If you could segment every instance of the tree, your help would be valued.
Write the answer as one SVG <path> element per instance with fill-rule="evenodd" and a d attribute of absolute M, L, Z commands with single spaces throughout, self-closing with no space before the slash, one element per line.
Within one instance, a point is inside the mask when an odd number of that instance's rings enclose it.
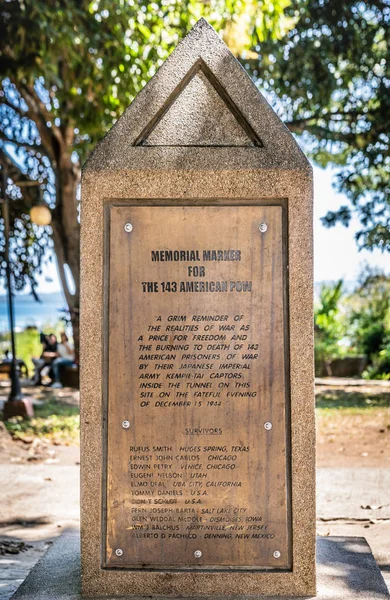
<path fill-rule="evenodd" d="M 28 283 L 35 289 L 35 274 L 41 263 L 45 247 L 52 242 L 59 268 L 60 277 L 70 312 L 76 345 L 78 340 L 79 276 L 79 233 L 77 192 L 80 180 L 81 166 L 91 150 L 109 129 L 191 26 L 204 14 L 217 29 L 229 25 L 229 33 L 234 37 L 242 23 L 239 17 L 253 11 L 254 2 L 212 0 L 206 3 L 189 0 L 144 1 L 82 0 L 18 0 L 8 1 L 0 0 L 0 75 L 2 82 L 0 93 L 0 164 L 8 167 L 8 181 L 12 202 L 13 267 L 18 290 Z M 40 193 L 53 210 L 51 228 L 37 228 L 29 221 L 28 210 L 38 199 Z M 256 4 L 266 14 L 275 31 L 284 0 L 279 0 L 280 8 L 276 9 L 270 0 L 265 0 Z M 66 264 L 73 276 L 76 292 L 72 294 L 65 275 Z M 250 39 L 246 38 L 243 44 L 250 44 Z"/>
<path fill-rule="evenodd" d="M 306 149 L 314 160 L 322 166 L 332 164 L 337 167 L 336 186 L 348 196 L 351 202 L 350 206 L 342 206 L 337 212 L 328 212 L 323 221 L 326 226 L 332 226 L 338 221 L 347 226 L 354 213 L 360 218 L 361 227 L 357 235 L 358 246 L 370 249 L 375 247 L 390 251 L 389 125 L 390 103 L 390 60 L 388 26 L 390 21 L 390 5 L 388 0 L 313 0 L 301 1 L 292 1 L 285 11 L 285 16 L 292 24 L 278 43 L 264 37 L 261 31 L 254 29 L 252 49 L 258 54 L 243 61 L 266 92 L 291 131 L 300 135 Z"/>
<path fill-rule="evenodd" d="M 378 270 L 365 268 L 360 275 L 358 285 L 348 300 L 348 320 L 350 324 L 350 336 L 353 344 L 359 353 L 364 354 L 370 363 L 365 375 L 369 378 L 390 378 L 390 278 Z"/>
<path fill-rule="evenodd" d="M 47 247 L 52 243 L 58 261 L 61 280 L 71 314 L 76 344 L 78 336 L 79 278 L 79 234 L 77 193 L 82 162 L 197 19 L 204 15 L 224 35 L 227 42 L 273 101 L 276 108 L 294 133 L 301 135 L 313 158 L 320 164 L 334 163 L 339 167 L 338 184 L 349 196 L 362 222 L 359 245 L 389 249 L 389 206 L 386 173 L 389 163 L 387 123 L 390 103 L 388 42 L 385 34 L 390 10 L 386 1 L 374 0 L 364 3 L 357 0 L 235 0 L 223 1 L 169 0 L 160 1 L 96 0 L 0 0 L 0 165 L 8 165 L 8 185 L 12 200 L 14 272 L 18 290 L 29 282 L 34 290 L 36 273 Z M 27 212 L 41 194 L 52 209 L 52 226 L 44 229 L 32 226 Z M 324 222 L 331 224 L 338 220 L 348 223 L 352 209 L 343 206 L 337 214 L 328 214 Z M 73 276 L 77 293 L 72 295 L 65 276 L 66 264 Z"/>
<path fill-rule="evenodd" d="M 345 332 L 345 326 L 339 305 L 343 295 L 343 281 L 339 280 L 337 283 L 329 285 L 325 284 L 321 286 L 319 301 L 315 304 L 314 319 L 315 343 L 315 350 L 316 366 L 320 371 L 320 362 L 325 363 L 325 367 L 328 375 L 332 375 L 330 365 L 331 361 L 341 355 L 341 347 L 340 342 L 344 336 Z"/>

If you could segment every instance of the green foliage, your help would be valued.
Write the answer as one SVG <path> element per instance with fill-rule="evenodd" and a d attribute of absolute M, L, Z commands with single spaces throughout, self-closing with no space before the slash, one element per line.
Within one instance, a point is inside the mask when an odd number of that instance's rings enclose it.
<path fill-rule="evenodd" d="M 323 362 L 328 365 L 331 360 L 342 355 L 342 347 L 340 343 L 345 334 L 345 325 L 340 308 L 340 304 L 343 294 L 343 281 L 341 280 L 334 284 L 324 285 L 321 288 L 319 301 L 315 307 L 314 321 L 315 337 L 315 350 L 316 366 Z"/>
<path fill-rule="evenodd" d="M 34 327 L 29 327 L 15 334 L 15 339 L 17 355 L 18 358 L 24 361 L 29 371 L 29 374 L 32 375 L 34 368 L 31 358 L 38 357 L 42 354 L 42 346 L 40 343 L 39 331 Z M 11 350 L 10 333 L 0 334 L 0 345 L 3 352 L 6 350 Z M 41 329 L 47 333 L 54 332 L 59 338 L 59 332 L 65 328 L 59 324 L 52 326 L 48 324 Z"/>
<path fill-rule="evenodd" d="M 337 166 L 336 186 L 347 195 L 352 203 L 348 206 L 342 206 L 337 212 L 329 212 L 323 220 L 325 225 L 331 226 L 338 222 L 347 225 L 354 213 L 359 217 L 361 226 L 356 238 L 360 247 L 375 248 L 390 251 L 389 127 L 390 99 L 390 55 L 388 30 L 390 21 L 390 8 L 388 0 L 371 0 L 364 2 L 357 0 L 296 0 L 285 9 L 285 17 L 294 22 L 277 44 L 269 39 L 264 41 L 254 32 L 253 45 L 260 57 L 244 61 L 266 91 L 291 130 L 301 135 L 301 140 L 315 162 L 322 166 L 333 164 Z"/>
<path fill-rule="evenodd" d="M 33 289 L 46 248 L 54 241 L 57 254 L 64 222 L 68 224 L 68 238 L 78 230 L 77 212 L 69 207 L 75 204 L 81 168 L 92 149 L 112 126 L 181 39 L 200 17 L 206 17 L 217 30 L 225 33 L 238 53 L 247 52 L 251 45 L 250 29 L 255 28 L 261 39 L 276 38 L 284 32 L 279 23 L 290 0 L 231 0 L 225 1 L 167 0 L 151 2 L 144 0 L 70 0 L 65 3 L 61 0 L 0 1 L 0 164 L 8 169 L 8 190 L 12 199 L 11 208 L 12 263 L 17 290 L 29 283 Z M 29 219 L 28 210 L 41 196 L 49 204 L 53 215 L 52 227 L 35 227 Z M 64 258 L 77 282 L 78 255 Z M 0 276 L 4 276 L 2 261 L 4 246 L 0 223 Z M 71 252 L 71 245 L 65 239 L 60 250 Z M 73 254 L 79 252 L 77 235 L 73 245 Z"/>
<path fill-rule="evenodd" d="M 39 342 L 39 332 L 34 328 L 27 328 L 15 334 L 15 340 L 17 353 L 17 357 L 25 362 L 30 374 L 33 372 L 33 368 L 32 357 L 37 357 L 41 354 L 42 348 Z M 10 333 L 3 334 L 0 334 L 0 344 L 3 354 L 6 350 L 11 351 L 11 342 Z"/>
<path fill-rule="evenodd" d="M 26 364 L 30 374 L 32 374 L 34 367 L 32 361 L 32 357 L 39 357 L 42 352 L 42 347 L 40 343 L 39 334 L 38 330 L 34 328 L 27 328 L 16 334 L 16 340 L 17 356 L 23 360 Z"/>
<path fill-rule="evenodd" d="M 350 310 L 349 319 L 351 325 L 350 330 L 350 337 L 358 352 L 367 356 L 371 364 L 364 375 L 368 378 L 390 378 L 390 278 L 378 271 L 367 269 L 361 273 L 359 285 L 349 299 Z"/>
<path fill-rule="evenodd" d="M 390 379 L 390 278 L 383 273 L 366 267 L 361 273 L 357 287 L 350 295 L 342 294 L 342 280 L 332 285 L 324 285 L 321 290 L 319 301 L 315 307 L 315 346 L 316 372 L 320 373 L 324 362 L 330 374 L 329 364 L 332 360 L 346 356 L 365 356 L 370 364 L 362 376 L 368 379 Z"/>
<path fill-rule="evenodd" d="M 380 351 L 377 356 L 372 357 L 372 364 L 362 374 L 363 378 L 367 379 L 390 380 L 390 346 L 388 346 Z"/>

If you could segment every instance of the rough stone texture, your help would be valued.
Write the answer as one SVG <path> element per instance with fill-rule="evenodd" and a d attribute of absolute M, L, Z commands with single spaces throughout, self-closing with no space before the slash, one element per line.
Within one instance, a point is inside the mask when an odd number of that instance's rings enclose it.
<path fill-rule="evenodd" d="M 304 596 L 315 593 L 315 439 L 314 416 L 313 320 L 312 175 L 311 167 L 291 135 L 257 90 L 245 72 L 207 22 L 202 19 L 181 43 L 96 149 L 83 171 L 81 217 L 82 236 L 81 245 L 81 401 L 82 505 L 81 526 L 83 589 L 86 595 L 124 595 L 130 591 L 135 595 L 190 597 L 194 596 L 213 597 L 227 595 L 292 594 Z M 287 205 L 288 223 L 290 375 L 291 405 L 291 447 L 293 572 L 167 572 L 102 570 L 101 565 L 102 482 L 104 435 L 103 393 L 104 333 L 104 308 L 108 298 L 103 286 L 104 259 L 104 209 L 111 204 L 126 203 L 126 199 L 137 199 L 143 205 L 181 204 L 214 204 L 231 205 L 268 203 L 280 198 Z M 262 143 L 262 147 L 153 147 L 135 145 L 146 131 L 151 131 L 172 95 L 199 60 L 203 61 Z M 231 130 L 229 134 L 240 145 L 242 133 Z M 216 104 L 211 100 L 210 111 L 211 116 Z"/>
<path fill-rule="evenodd" d="M 78 533 L 64 534 L 55 541 L 53 545 L 34 567 L 23 583 L 11 598 L 17 600 L 23 599 L 36 600 L 75 600 L 81 598 L 80 547 L 80 539 Z"/>
<path fill-rule="evenodd" d="M 253 143 L 226 104 L 202 72 L 198 72 L 190 81 L 146 138 L 145 145 L 182 146 L 252 146 Z"/>
<path fill-rule="evenodd" d="M 317 563 L 318 583 L 316 600 L 384 600 L 390 597 L 382 576 L 372 555 L 370 548 L 364 538 L 340 537 L 326 537 L 317 539 Z M 63 535 L 53 546 L 34 568 L 25 581 L 14 595 L 12 600 L 80 600 L 80 569 L 79 538 L 75 535 Z M 276 596 L 255 596 L 259 600 L 271 600 Z M 240 593 L 236 598 L 244 598 Z M 291 595 L 284 599 L 291 600 Z"/>
<path fill-rule="evenodd" d="M 246 169 L 274 168 L 311 170 L 307 160 L 291 134 L 258 90 L 238 61 L 233 56 L 214 30 L 205 20 L 201 19 L 183 40 L 133 102 L 95 150 L 85 166 L 85 172 L 98 171 L 108 171 L 170 168 L 187 170 L 220 170 L 225 168 L 229 170 Z M 204 70 L 212 73 L 238 114 L 242 114 L 263 145 L 263 149 L 243 148 L 219 148 L 217 156 L 212 148 L 189 148 L 185 146 L 167 149 L 164 145 L 169 143 L 169 138 L 163 142 L 160 135 L 158 140 L 162 147 L 139 147 L 135 145 L 144 132 L 166 108 L 188 80 L 189 73 L 198 65 L 200 60 Z M 177 120 L 175 124 L 179 131 L 188 119 L 188 105 L 182 114 L 174 110 Z M 208 107 L 212 116 L 216 104 L 209 94 L 193 100 L 199 105 L 211 99 Z M 242 144 L 241 130 L 231 130 L 229 143 Z M 200 116 L 196 116 L 198 128 L 202 131 L 203 123 Z M 219 111 L 216 112 L 213 127 L 218 126 Z M 201 114 L 205 116 L 204 105 Z"/>

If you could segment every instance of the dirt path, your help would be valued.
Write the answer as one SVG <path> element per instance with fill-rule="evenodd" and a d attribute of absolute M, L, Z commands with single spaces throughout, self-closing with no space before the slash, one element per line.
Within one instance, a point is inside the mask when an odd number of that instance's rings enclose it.
<path fill-rule="evenodd" d="M 317 408 L 316 413 L 317 445 L 317 467 L 385 467 L 390 468 L 390 382 L 364 382 L 349 380 L 349 385 L 339 379 L 332 379 L 330 384 L 324 385 L 324 380 L 318 380 L 323 383 L 316 385 Z"/>
<path fill-rule="evenodd" d="M 390 581 L 390 501 L 389 491 L 390 483 L 390 383 L 370 385 L 353 382 L 348 386 L 337 381 L 332 385 L 317 385 L 316 392 L 319 407 L 317 411 L 317 511 L 318 515 L 317 530 L 318 535 L 342 535 L 366 537 L 389 585 Z M 0 488 L 2 515 L 0 522 L 0 600 L 7 600 L 54 538 L 65 530 L 79 528 L 79 449 L 77 445 L 53 445 L 44 441 L 24 443 L 12 441 L 8 433 L 0 428 L 0 457 L 5 485 Z M 9 542 L 26 544 L 30 547 L 11 548 Z M 69 401 L 77 403 L 79 397 L 72 393 Z"/>

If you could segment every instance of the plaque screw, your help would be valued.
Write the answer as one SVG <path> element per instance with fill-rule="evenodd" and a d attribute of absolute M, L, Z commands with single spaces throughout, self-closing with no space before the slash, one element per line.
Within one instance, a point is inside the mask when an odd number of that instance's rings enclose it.
<path fill-rule="evenodd" d="M 273 552 L 273 557 L 276 559 L 280 558 L 281 554 L 280 551 L 277 550 Z"/>
<path fill-rule="evenodd" d="M 265 422 L 264 424 L 264 428 L 268 431 L 272 429 L 273 426 L 271 422 Z"/>
<path fill-rule="evenodd" d="M 268 227 L 266 223 L 263 222 L 259 224 L 259 229 L 261 233 L 265 233 L 267 231 Z"/>
<path fill-rule="evenodd" d="M 202 552 L 200 550 L 196 550 L 194 553 L 194 557 L 197 558 L 201 558 L 202 556 Z"/>
<path fill-rule="evenodd" d="M 130 422 L 128 420 L 124 420 L 123 422 L 122 420 L 122 426 L 124 429 L 128 429 L 130 426 Z"/>
<path fill-rule="evenodd" d="M 117 550 L 116 548 L 115 554 L 119 557 L 121 557 L 123 554 L 123 550 L 119 548 Z"/>
<path fill-rule="evenodd" d="M 133 229 L 133 227 L 131 223 L 126 223 L 124 227 L 125 231 L 128 233 L 130 233 Z"/>

